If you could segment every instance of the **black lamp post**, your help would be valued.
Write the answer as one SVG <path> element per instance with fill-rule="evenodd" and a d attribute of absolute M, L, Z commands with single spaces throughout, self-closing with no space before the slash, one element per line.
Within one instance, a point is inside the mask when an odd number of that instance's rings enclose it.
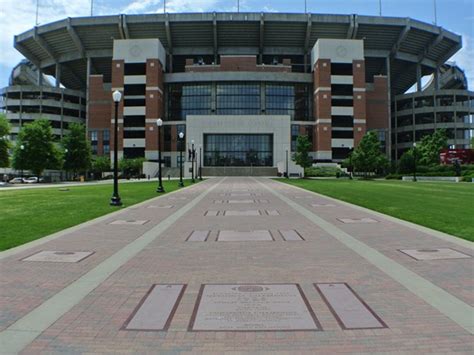
<path fill-rule="evenodd" d="M 413 152 L 414 166 L 413 177 L 413 181 L 415 182 L 417 181 L 416 172 L 417 167 L 416 164 L 417 154 L 416 147 L 417 145 L 415 141 L 413 144 Z"/>
<path fill-rule="evenodd" d="M 199 150 L 199 178 L 202 182 L 203 179 L 202 178 L 202 147 L 200 147 Z"/>
<path fill-rule="evenodd" d="M 121 206 L 122 204 L 118 191 L 118 106 L 122 96 L 119 90 L 113 91 L 113 99 L 115 106 L 114 132 L 114 182 L 113 195 L 110 201 L 110 205 L 115 206 Z"/>
<path fill-rule="evenodd" d="M 195 183 L 194 168 L 195 155 L 194 140 L 192 140 L 191 143 L 191 169 L 192 179 L 192 183 Z"/>
<path fill-rule="evenodd" d="M 184 137 L 184 133 L 182 132 L 180 132 L 178 136 L 179 137 L 180 149 L 180 177 L 179 186 L 182 187 L 184 186 L 183 179 L 183 155 Z"/>
<path fill-rule="evenodd" d="M 352 180 L 353 178 L 353 174 L 352 159 L 352 155 L 354 148 L 352 147 L 350 147 L 349 158 L 349 179 Z"/>
<path fill-rule="evenodd" d="M 21 178 L 22 180 L 21 180 L 23 184 L 23 161 L 24 161 L 23 152 L 25 148 L 26 147 L 22 144 L 21 143 L 20 148 L 22 152 L 22 161 L 23 159 L 21 166 Z"/>
<path fill-rule="evenodd" d="M 158 181 L 159 181 L 158 186 L 156 192 L 161 193 L 165 192 L 165 191 L 162 184 L 162 174 L 161 163 L 162 159 L 161 154 L 161 127 L 163 123 L 162 119 L 160 117 L 156 122 L 157 126 L 158 142 Z"/>

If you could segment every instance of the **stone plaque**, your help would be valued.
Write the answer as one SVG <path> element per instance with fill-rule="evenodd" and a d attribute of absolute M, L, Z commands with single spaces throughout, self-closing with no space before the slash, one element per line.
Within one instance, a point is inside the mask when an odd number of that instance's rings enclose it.
<path fill-rule="evenodd" d="M 187 241 L 195 241 L 202 242 L 207 241 L 208 235 L 209 237 L 210 231 L 208 230 L 204 230 L 206 231 L 193 231 L 190 235 L 186 240 Z"/>
<path fill-rule="evenodd" d="M 153 285 L 123 326 L 122 329 L 129 330 L 156 331 L 167 330 L 170 324 L 175 311 L 184 292 L 186 286 L 182 284 L 162 284 L 158 285 Z"/>
<path fill-rule="evenodd" d="M 230 193 L 229 196 L 233 197 L 237 197 L 252 196 L 252 193 Z"/>
<path fill-rule="evenodd" d="M 220 284 L 218 285 L 202 285 L 190 324 L 189 329 L 193 331 L 286 331 L 323 330 L 305 297 L 299 285 L 295 284 L 232 284 L 228 285 Z"/>
<path fill-rule="evenodd" d="M 224 212 L 224 216 L 260 216 L 260 211 L 258 210 L 241 210 L 243 211 L 235 210 L 228 210 Z"/>
<path fill-rule="evenodd" d="M 41 251 L 21 260 L 23 261 L 46 262 L 60 262 L 75 263 L 80 261 L 95 253 L 90 251 Z"/>
<path fill-rule="evenodd" d="M 110 223 L 112 225 L 142 225 L 148 222 L 148 220 L 116 220 Z"/>
<path fill-rule="evenodd" d="M 280 214 L 278 210 L 266 210 L 267 215 L 272 216 L 279 216 Z"/>
<path fill-rule="evenodd" d="M 173 205 L 149 205 L 151 206 L 147 206 L 147 208 L 156 209 L 170 209 L 174 207 Z"/>
<path fill-rule="evenodd" d="M 285 241 L 302 241 L 304 240 L 299 233 L 295 230 L 280 230 L 280 233 Z"/>
<path fill-rule="evenodd" d="M 268 230 L 241 231 L 224 230 L 219 232 L 218 236 L 217 241 L 228 241 L 226 242 L 233 241 L 274 241 L 274 240 L 271 234 Z"/>
<path fill-rule="evenodd" d="M 458 259 L 471 258 L 471 256 L 449 248 L 428 248 L 426 249 L 406 249 L 399 251 L 417 260 L 430 260 L 451 259 Z"/>
<path fill-rule="evenodd" d="M 359 296 L 345 283 L 320 283 L 315 285 L 316 288 L 342 328 L 345 329 L 366 329 L 387 328 L 385 324 Z"/>
<path fill-rule="evenodd" d="M 185 200 L 188 198 L 184 197 L 170 197 L 167 199 L 172 200 Z"/>
<path fill-rule="evenodd" d="M 244 200 L 228 200 L 228 203 L 231 204 L 251 204 L 256 202 L 252 199 L 246 199 Z"/>
<path fill-rule="evenodd" d="M 335 205 L 334 204 L 326 203 L 314 203 L 310 205 L 313 207 L 335 207 Z"/>
<path fill-rule="evenodd" d="M 378 223 L 378 221 L 371 218 L 361 218 L 357 219 L 345 218 L 338 218 L 339 221 L 346 224 L 363 224 Z"/>
<path fill-rule="evenodd" d="M 219 212 L 220 211 L 210 210 L 205 212 L 205 216 L 218 216 Z"/>

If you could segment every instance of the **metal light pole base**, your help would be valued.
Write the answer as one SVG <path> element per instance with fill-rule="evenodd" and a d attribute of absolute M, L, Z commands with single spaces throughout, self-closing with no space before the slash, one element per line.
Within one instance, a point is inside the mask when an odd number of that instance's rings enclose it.
<path fill-rule="evenodd" d="M 179 183 L 179 187 L 184 187 L 184 184 L 181 180 Z"/>
<path fill-rule="evenodd" d="M 159 186 L 156 191 L 158 193 L 164 193 L 165 191 L 163 187 L 161 186 Z"/>
<path fill-rule="evenodd" d="M 122 203 L 120 197 L 113 196 L 110 201 L 110 205 L 113 206 L 122 206 Z"/>

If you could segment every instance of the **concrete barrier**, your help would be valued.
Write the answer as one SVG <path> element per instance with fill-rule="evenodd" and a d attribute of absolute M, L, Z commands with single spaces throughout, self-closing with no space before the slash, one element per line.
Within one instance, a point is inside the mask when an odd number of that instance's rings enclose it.
<path fill-rule="evenodd" d="M 418 181 L 436 181 L 455 182 L 459 182 L 461 181 L 461 177 L 446 176 L 418 176 L 416 177 Z M 413 176 L 403 176 L 402 179 L 404 181 L 413 181 Z"/>

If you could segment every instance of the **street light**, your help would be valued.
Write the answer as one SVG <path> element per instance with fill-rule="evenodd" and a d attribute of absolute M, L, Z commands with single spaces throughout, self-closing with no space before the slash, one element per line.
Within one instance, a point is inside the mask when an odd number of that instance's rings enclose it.
<path fill-rule="evenodd" d="M 66 147 L 64 150 L 65 154 L 65 158 L 66 158 L 68 151 L 68 150 Z M 62 173 L 64 169 L 62 170 L 61 171 L 61 181 L 62 179 Z M 68 177 L 67 174 L 67 170 L 66 172 L 66 181 Z"/>
<path fill-rule="evenodd" d="M 352 171 L 353 173 L 352 160 L 352 154 L 354 149 L 353 147 L 349 147 L 349 179 L 352 180 L 353 178 Z"/>
<path fill-rule="evenodd" d="M 203 179 L 202 178 L 202 148 L 200 145 L 199 150 L 199 178 L 202 182 Z"/>
<path fill-rule="evenodd" d="M 180 150 L 180 180 L 179 185 L 180 187 L 184 187 L 183 178 L 183 152 L 184 140 L 183 142 L 184 137 L 184 133 L 182 132 L 180 132 L 178 136 L 179 136 Z"/>
<path fill-rule="evenodd" d="M 113 195 L 110 201 L 110 205 L 115 206 L 121 206 L 122 204 L 118 191 L 118 106 L 121 99 L 122 95 L 119 90 L 115 90 L 112 95 L 115 106 L 114 134 L 114 182 Z"/>
<path fill-rule="evenodd" d="M 161 157 L 161 127 L 163 123 L 162 119 L 160 117 L 156 122 L 158 130 L 157 129 L 158 139 L 158 168 L 159 178 L 158 176 L 159 183 L 156 192 L 161 193 L 165 192 L 164 188 L 163 187 L 162 182 Z"/>
<path fill-rule="evenodd" d="M 22 159 L 21 168 L 21 177 L 23 183 L 23 160 L 24 162 L 23 152 L 25 148 L 26 147 L 22 144 L 21 143 L 20 148 L 22 152 L 22 157 L 21 161 Z"/>
<path fill-rule="evenodd" d="M 194 144 L 194 140 L 191 140 L 191 164 L 192 162 L 191 169 L 192 179 L 192 183 L 195 183 L 194 170 L 195 152 Z"/>
<path fill-rule="evenodd" d="M 413 177 L 413 181 L 415 182 L 417 181 L 416 172 L 416 167 L 417 169 L 416 162 L 416 152 L 417 154 L 416 149 L 417 143 L 415 142 L 413 142 L 413 152 L 414 166 Z"/>

